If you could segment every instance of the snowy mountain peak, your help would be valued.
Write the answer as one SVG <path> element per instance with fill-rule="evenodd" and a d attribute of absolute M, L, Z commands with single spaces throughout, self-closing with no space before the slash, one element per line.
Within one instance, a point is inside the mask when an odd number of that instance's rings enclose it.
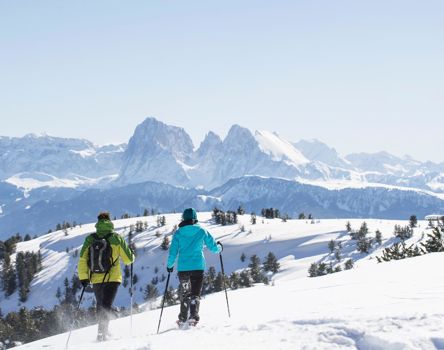
<path fill-rule="evenodd" d="M 222 142 L 221 138 L 216 134 L 214 132 L 210 131 L 200 145 L 197 151 L 196 152 L 198 157 L 202 157 L 203 155 L 207 154 L 213 149 L 216 147 L 221 146 Z"/>
<path fill-rule="evenodd" d="M 148 181 L 155 181 L 177 185 L 189 185 L 189 179 L 186 174 L 187 164 L 190 163 L 194 152 L 194 147 L 190 137 L 183 128 L 168 125 L 161 122 L 154 118 L 148 118 L 136 127 L 134 134 L 129 141 L 128 146 L 123 157 L 123 164 L 120 172 L 119 179 L 119 183 L 136 183 Z"/>
<path fill-rule="evenodd" d="M 312 139 L 310 140 L 301 140 L 293 145 L 303 154 L 303 155 L 311 161 L 316 161 L 321 162 L 327 165 L 336 167 L 345 168 L 351 168 L 350 162 L 340 156 L 335 149 L 328 146 L 324 143 L 316 139 Z"/>
<path fill-rule="evenodd" d="M 271 132 L 267 131 L 255 131 L 255 138 L 261 150 L 265 153 L 271 156 L 273 160 L 278 161 L 286 160 L 291 162 L 292 164 L 297 165 L 305 164 L 310 163 L 308 159 L 288 141 L 282 138 L 276 133 Z"/>

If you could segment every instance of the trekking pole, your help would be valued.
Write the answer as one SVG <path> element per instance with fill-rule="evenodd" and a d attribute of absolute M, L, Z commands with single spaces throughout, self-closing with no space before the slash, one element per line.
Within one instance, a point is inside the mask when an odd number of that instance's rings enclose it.
<path fill-rule="evenodd" d="M 131 299 L 130 310 L 130 334 L 132 337 L 132 325 L 133 307 L 133 263 L 131 264 L 130 275 L 131 280 L 130 287 L 130 295 Z"/>
<path fill-rule="evenodd" d="M 165 291 L 163 297 L 161 308 L 161 312 L 158 325 L 157 333 L 158 335 L 160 327 L 163 311 L 164 305 L 167 293 L 170 277 L 171 272 L 168 272 L 167 283 L 166 281 Z"/>
<path fill-rule="evenodd" d="M 73 328 L 74 320 L 71 323 L 71 325 L 69 335 L 65 346 L 65 350 L 67 350 Z M 84 286 L 81 293 L 79 301 L 77 306 L 77 310 L 79 310 L 83 297 L 86 287 L 87 286 Z"/>
<path fill-rule="evenodd" d="M 225 292 L 227 307 L 229 317 L 231 318 L 231 316 L 229 304 L 227 290 L 225 282 L 225 276 L 223 260 L 222 255 L 223 247 L 222 243 L 218 242 L 218 244 L 222 247 L 222 251 L 219 254 L 221 266 L 222 276 L 223 281 L 223 285 Z"/>

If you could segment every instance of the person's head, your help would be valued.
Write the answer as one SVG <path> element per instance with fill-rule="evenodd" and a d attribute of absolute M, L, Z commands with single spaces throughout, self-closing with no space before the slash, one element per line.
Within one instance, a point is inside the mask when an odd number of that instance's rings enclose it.
<path fill-rule="evenodd" d="M 192 221 L 195 223 L 197 223 L 198 222 L 196 210 L 193 208 L 188 208 L 183 211 L 182 218 L 183 221 Z"/>
<path fill-rule="evenodd" d="M 109 212 L 100 212 L 98 216 L 98 221 L 95 226 L 96 227 L 96 231 L 99 236 L 107 234 L 113 231 L 114 227 L 113 223 L 111 221 Z"/>
<path fill-rule="evenodd" d="M 102 220 L 106 220 L 111 221 L 110 217 L 110 213 L 108 212 L 100 212 L 97 217 L 99 221 Z"/>

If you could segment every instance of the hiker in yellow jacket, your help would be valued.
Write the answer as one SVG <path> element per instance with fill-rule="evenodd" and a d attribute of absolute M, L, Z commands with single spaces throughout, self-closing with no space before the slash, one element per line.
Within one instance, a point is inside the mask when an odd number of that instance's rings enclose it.
<path fill-rule="evenodd" d="M 119 286 L 122 281 L 122 274 L 120 264 L 120 258 L 126 266 L 134 262 L 135 256 L 122 237 L 114 231 L 114 226 L 110 219 L 109 212 L 101 212 L 98 217 L 98 221 L 95 226 L 96 228 L 96 233 L 87 236 L 81 250 L 78 265 L 78 276 L 84 288 L 90 283 L 92 283 L 97 305 L 97 312 L 99 321 L 97 338 L 99 341 L 106 340 L 108 333 L 108 327 L 112 306 Z"/>

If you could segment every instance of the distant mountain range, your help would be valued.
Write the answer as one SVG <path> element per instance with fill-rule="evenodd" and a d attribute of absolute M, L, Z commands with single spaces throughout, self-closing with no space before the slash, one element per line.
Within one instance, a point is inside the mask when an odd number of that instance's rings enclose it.
<path fill-rule="evenodd" d="M 330 217 L 357 217 L 405 218 L 405 215 L 444 211 L 444 163 L 421 162 L 408 157 L 401 158 L 382 152 L 374 154 L 360 153 L 341 156 L 334 149 L 317 140 L 303 140 L 293 143 L 270 131 L 252 131 L 234 124 L 224 139 L 210 131 L 199 147 L 195 148 L 191 139 L 184 129 L 167 125 L 153 118 L 148 118 L 137 127 L 128 144 L 97 146 L 86 140 L 30 135 L 20 138 L 0 137 L 0 234 L 27 233 L 39 233 L 53 227 L 58 222 L 65 220 L 90 221 L 99 209 L 107 208 L 119 215 L 125 211 L 136 215 L 144 206 L 162 211 L 180 210 L 186 205 L 192 205 L 206 211 L 217 205 L 227 208 L 243 203 L 248 211 L 256 211 L 263 207 L 272 205 L 292 215 L 300 211 L 311 212 L 316 215 Z"/>

